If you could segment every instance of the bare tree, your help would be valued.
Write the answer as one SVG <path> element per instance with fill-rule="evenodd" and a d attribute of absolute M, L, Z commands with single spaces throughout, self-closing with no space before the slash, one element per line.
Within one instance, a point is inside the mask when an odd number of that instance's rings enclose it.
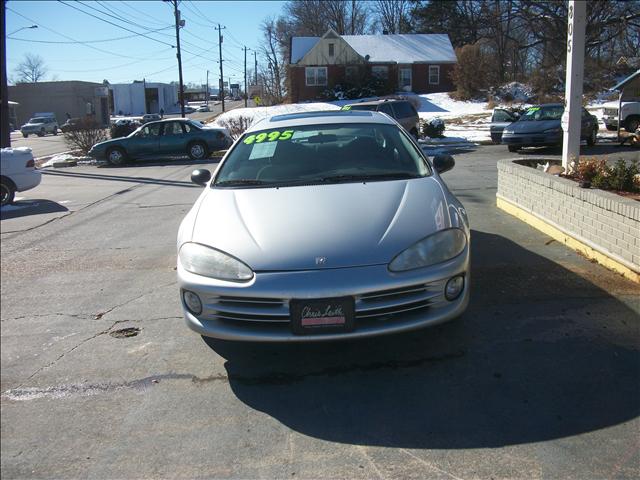
<path fill-rule="evenodd" d="M 411 5 L 409 0 L 376 0 L 374 7 L 374 11 L 378 18 L 382 31 L 386 31 L 391 34 L 395 34 L 408 33 L 411 28 L 411 24 L 410 20 L 411 14 Z"/>
<path fill-rule="evenodd" d="M 290 25 L 291 34 L 298 36 L 322 36 L 330 27 L 340 35 L 353 34 L 363 34 L 368 28 L 370 21 L 369 9 L 366 2 L 362 0 L 300 0 L 287 2 L 284 7 L 285 17 Z"/>
<path fill-rule="evenodd" d="M 48 70 L 44 62 L 43 58 L 38 55 L 32 54 L 26 54 L 24 60 L 16 67 L 15 72 L 17 76 L 16 83 L 35 83 L 42 80 L 46 74 Z"/>
<path fill-rule="evenodd" d="M 268 69 L 263 72 L 265 90 L 267 95 L 271 97 L 271 103 L 280 103 L 284 98 L 284 86 L 283 82 L 284 76 L 284 66 L 287 61 L 283 57 L 283 51 L 280 47 L 278 40 L 276 21 L 274 18 L 263 20 L 261 27 L 263 34 L 264 42 L 262 46 L 263 52 L 267 59 L 268 65 Z"/>

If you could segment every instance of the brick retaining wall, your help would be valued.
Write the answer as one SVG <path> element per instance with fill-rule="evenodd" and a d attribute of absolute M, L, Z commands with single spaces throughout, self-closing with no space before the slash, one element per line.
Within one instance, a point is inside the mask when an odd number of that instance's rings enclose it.
<path fill-rule="evenodd" d="M 511 160 L 500 160 L 498 164 L 498 186 L 497 197 L 517 206 L 554 227 L 634 271 L 640 274 L 640 202 L 601 190 L 580 188 L 576 182 L 548 174 L 530 167 L 520 165 Z"/>

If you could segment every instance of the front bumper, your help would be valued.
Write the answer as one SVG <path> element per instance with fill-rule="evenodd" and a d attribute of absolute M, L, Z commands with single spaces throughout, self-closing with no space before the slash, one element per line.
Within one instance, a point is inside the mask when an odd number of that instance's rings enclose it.
<path fill-rule="evenodd" d="M 389 272 L 386 265 L 301 271 L 256 273 L 253 280 L 245 284 L 236 284 L 203 277 L 185 271 L 178 262 L 178 279 L 181 301 L 187 326 L 201 335 L 227 340 L 265 342 L 310 342 L 352 339 L 408 331 L 451 320 L 464 312 L 469 302 L 469 244 L 458 257 L 440 264 L 399 274 Z M 355 297 L 356 329 L 348 333 L 331 333 L 301 336 L 293 334 L 290 329 L 289 299 L 315 299 L 350 296 Z M 465 276 L 464 288 L 459 297 L 451 302 L 444 297 L 445 284 L 452 277 L 461 274 Z M 197 316 L 188 311 L 181 296 L 184 289 L 197 293 L 203 303 L 203 312 Z"/>
<path fill-rule="evenodd" d="M 529 146 L 554 146 L 562 144 L 562 133 L 546 134 L 544 133 L 510 134 L 503 133 L 501 139 L 501 143 L 507 145 L 520 146 L 524 147 Z"/>

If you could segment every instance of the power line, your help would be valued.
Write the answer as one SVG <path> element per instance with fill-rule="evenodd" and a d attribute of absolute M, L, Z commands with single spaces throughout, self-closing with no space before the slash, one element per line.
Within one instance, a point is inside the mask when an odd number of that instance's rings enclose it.
<path fill-rule="evenodd" d="M 145 12 L 136 8 L 130 3 L 124 2 L 126 1 L 121 0 L 120 3 L 121 3 L 125 6 L 126 6 L 133 11 L 143 15 L 148 19 L 149 19 L 159 24 L 163 24 L 166 23 L 156 18 L 149 15 Z"/>
<path fill-rule="evenodd" d="M 23 41 L 33 43 L 62 44 L 85 44 L 100 43 L 116 41 L 133 38 L 139 36 L 139 34 L 133 34 L 125 36 L 99 40 L 68 41 L 62 41 L 40 40 L 29 39 L 13 37 L 9 36 L 7 38 L 14 40 Z M 172 28 L 172 26 L 168 26 L 154 31 L 155 32 Z"/>
<path fill-rule="evenodd" d="M 143 37 L 164 45 L 173 46 L 168 43 L 161 40 L 156 39 L 147 35 L 143 33 L 136 32 L 126 27 L 119 25 L 108 20 L 95 15 L 91 13 L 81 9 L 73 5 L 69 4 L 62 0 L 58 0 L 58 2 L 69 7 L 81 12 L 87 15 L 124 30 L 133 33 L 135 33 Z M 101 11 L 89 6 L 84 4 L 80 4 L 99 12 Z"/>
<path fill-rule="evenodd" d="M 4 7 L 10 11 L 19 16 L 33 23 L 37 24 L 44 29 L 69 40 L 72 40 L 82 45 L 97 51 L 113 56 L 124 58 L 134 59 L 141 60 L 145 60 L 144 58 L 136 57 L 128 55 L 124 55 L 108 51 L 80 41 L 69 36 L 61 33 L 46 26 L 40 22 L 34 20 L 14 10 L 8 6 Z"/>

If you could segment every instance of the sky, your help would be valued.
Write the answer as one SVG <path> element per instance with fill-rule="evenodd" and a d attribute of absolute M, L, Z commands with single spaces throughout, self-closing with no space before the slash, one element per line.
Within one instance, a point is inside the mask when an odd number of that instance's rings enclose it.
<path fill-rule="evenodd" d="M 14 70 L 28 53 L 42 56 L 48 71 L 44 80 L 81 80 L 101 83 L 105 79 L 112 83 L 128 83 L 134 80 L 165 82 L 178 81 L 173 4 L 162 0 L 84 1 L 63 0 L 35 1 L 11 0 L 6 2 L 7 66 L 9 78 L 15 77 Z M 219 78 L 218 23 L 223 27 L 223 65 L 225 81 L 242 84 L 244 80 L 244 46 L 250 49 L 247 53 L 247 69 L 252 68 L 254 60 L 253 51 L 258 49 L 258 64 L 263 61 L 259 48 L 262 42 L 260 25 L 265 18 L 280 15 L 284 1 L 223 1 L 181 0 L 178 6 L 185 24 L 180 33 L 184 83 L 205 84 L 209 69 L 209 85 L 216 84 Z M 35 24 L 39 28 L 13 31 Z"/>

